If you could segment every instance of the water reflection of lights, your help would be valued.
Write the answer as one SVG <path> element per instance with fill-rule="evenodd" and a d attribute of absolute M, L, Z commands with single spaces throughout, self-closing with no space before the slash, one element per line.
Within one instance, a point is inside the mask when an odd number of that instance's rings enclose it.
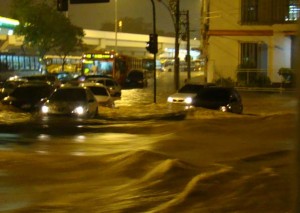
<path fill-rule="evenodd" d="M 50 152 L 42 150 L 40 150 L 35 151 L 39 154 L 48 154 Z"/>
<path fill-rule="evenodd" d="M 44 134 L 40 134 L 40 136 L 39 134 L 37 138 L 42 141 L 48 141 L 52 138 L 48 135 Z"/>
<path fill-rule="evenodd" d="M 75 141 L 79 143 L 81 143 L 85 142 L 86 138 L 87 137 L 83 135 L 79 135 L 75 137 Z"/>
<path fill-rule="evenodd" d="M 85 156 L 85 152 L 83 152 L 77 151 L 79 152 L 75 152 L 71 153 L 71 155 L 78 156 Z"/>

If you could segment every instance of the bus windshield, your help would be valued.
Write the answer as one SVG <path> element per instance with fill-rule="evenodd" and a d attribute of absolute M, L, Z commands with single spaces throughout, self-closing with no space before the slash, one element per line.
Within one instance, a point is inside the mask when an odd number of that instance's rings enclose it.
<path fill-rule="evenodd" d="M 85 75 L 89 74 L 90 75 L 112 75 L 113 71 L 113 61 L 105 60 L 85 60 L 83 63 L 83 70 Z"/>

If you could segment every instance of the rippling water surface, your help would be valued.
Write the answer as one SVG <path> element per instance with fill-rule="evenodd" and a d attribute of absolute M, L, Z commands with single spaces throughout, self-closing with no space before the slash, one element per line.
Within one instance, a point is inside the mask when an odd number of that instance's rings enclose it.
<path fill-rule="evenodd" d="M 0 117 L 0 212 L 151 212 L 270 212 L 275 213 L 292 212 L 295 195 L 293 189 L 295 185 L 294 163 L 293 159 L 295 146 L 296 118 L 296 101 L 292 95 L 244 93 L 245 114 L 238 115 L 202 109 L 193 109 L 187 112 L 179 108 L 170 108 L 164 101 L 167 93 L 162 92 L 158 97 L 158 104 L 152 104 L 151 87 L 141 90 L 124 90 L 121 100 L 117 101 L 114 109 L 100 108 L 98 118 L 89 120 L 77 121 L 64 118 L 44 121 L 34 114 L 17 112 L 1 108 Z"/>

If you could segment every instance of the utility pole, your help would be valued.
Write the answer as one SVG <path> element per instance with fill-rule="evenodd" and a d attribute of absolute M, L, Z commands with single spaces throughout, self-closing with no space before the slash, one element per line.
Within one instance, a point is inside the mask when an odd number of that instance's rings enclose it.
<path fill-rule="evenodd" d="M 186 46 L 187 52 L 186 58 L 187 62 L 187 76 L 188 80 L 191 79 L 191 63 L 190 46 L 190 29 L 189 14 L 189 10 L 187 10 L 186 14 L 186 18 L 187 22 L 186 25 L 187 41 L 187 48 Z"/>
<path fill-rule="evenodd" d="M 157 46 L 157 42 L 156 25 L 156 13 L 154 0 L 151 0 L 153 11 L 153 32 L 152 39 L 150 39 L 150 43 L 148 44 L 152 45 L 152 47 L 151 54 L 152 52 L 154 56 L 153 59 L 153 64 L 154 70 L 153 70 L 154 88 L 154 103 L 156 103 L 156 87 L 157 89 L 156 80 L 156 62 Z M 154 48 L 153 46 L 154 44 Z"/>
<path fill-rule="evenodd" d="M 180 68 L 179 51 L 180 46 L 179 42 L 180 26 L 180 9 L 179 0 L 176 0 L 175 9 L 175 54 L 174 73 L 175 89 L 178 90 L 180 85 L 179 84 L 180 79 L 179 76 L 179 66 Z"/>
<path fill-rule="evenodd" d="M 182 39 L 186 41 L 187 42 L 186 47 L 187 54 L 186 55 L 185 60 L 187 64 L 187 79 L 190 79 L 191 77 L 191 64 L 190 47 L 190 29 L 189 24 L 190 26 L 189 19 L 189 10 L 185 11 L 182 11 L 181 14 L 184 18 L 184 19 L 181 24 L 182 24 L 184 28 L 182 34 L 181 32 L 182 38 Z"/>
<path fill-rule="evenodd" d="M 208 8 L 209 0 L 202 0 L 201 5 L 201 19 L 200 23 L 201 23 L 200 29 L 201 41 L 201 46 L 202 50 L 201 54 L 203 59 L 204 59 L 204 78 L 205 84 L 207 81 L 208 72 L 207 74 L 208 53 L 208 35 L 209 25 L 208 12 Z"/>
<path fill-rule="evenodd" d="M 115 0 L 115 15 L 114 19 L 116 20 L 114 20 L 115 24 L 114 22 L 115 26 L 115 53 L 119 52 L 118 51 L 118 43 L 117 45 L 118 39 L 118 0 Z"/>

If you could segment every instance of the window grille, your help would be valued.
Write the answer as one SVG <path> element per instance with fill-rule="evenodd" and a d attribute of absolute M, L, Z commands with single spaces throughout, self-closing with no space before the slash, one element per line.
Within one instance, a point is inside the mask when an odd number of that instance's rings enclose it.
<path fill-rule="evenodd" d="M 254 23 L 258 21 L 258 0 L 242 0 L 242 23 Z"/>
<path fill-rule="evenodd" d="M 241 23 L 245 25 L 249 25 L 253 24 L 258 25 L 263 25 L 280 24 L 288 22 L 295 22 L 298 20 L 300 13 L 300 6 L 298 0 L 241 0 Z"/>

